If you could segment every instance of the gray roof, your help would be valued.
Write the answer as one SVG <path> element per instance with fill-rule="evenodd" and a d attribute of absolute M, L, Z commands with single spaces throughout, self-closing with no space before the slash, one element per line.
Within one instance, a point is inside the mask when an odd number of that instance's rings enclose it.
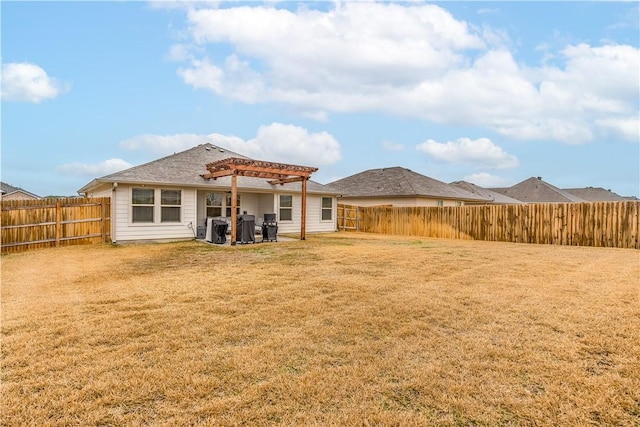
<path fill-rule="evenodd" d="M 573 195 L 585 200 L 594 202 L 603 201 L 623 201 L 627 199 L 609 190 L 602 188 L 587 187 L 585 188 L 573 188 L 565 189 L 563 190 Z"/>
<path fill-rule="evenodd" d="M 487 198 L 480 196 L 401 167 L 389 167 L 391 168 L 371 169 L 327 184 L 338 190 L 344 197 L 424 197 L 470 201 L 490 201 Z"/>
<path fill-rule="evenodd" d="M 0 182 L 0 190 L 1 194 L 5 195 L 6 194 L 11 194 L 17 192 L 21 192 L 33 197 L 37 198 L 41 198 L 35 194 L 23 189 L 22 188 L 13 186 L 3 182 Z"/>
<path fill-rule="evenodd" d="M 233 157 L 250 158 L 223 148 L 207 143 L 134 167 L 95 179 L 81 188 L 78 192 L 85 193 L 101 185 L 115 183 L 158 185 L 159 184 L 186 187 L 227 189 L 231 187 L 231 176 L 214 179 L 206 179 L 200 176 L 208 172 L 206 165 L 209 163 Z M 282 188 L 288 191 L 301 191 L 301 182 L 296 182 L 277 186 L 269 184 L 266 179 L 240 176 L 237 180 L 238 189 L 261 191 L 267 192 Z M 335 190 L 325 185 L 309 180 L 307 184 L 307 191 L 311 193 L 332 194 L 338 194 Z"/>
<path fill-rule="evenodd" d="M 581 202 L 587 201 L 566 191 L 560 189 L 542 180 L 541 177 L 532 177 L 508 188 L 491 188 L 491 190 L 527 203 L 558 203 Z"/>
<path fill-rule="evenodd" d="M 507 196 L 503 194 L 481 187 L 469 182 L 463 181 L 456 181 L 449 184 L 490 200 L 492 204 L 523 204 L 524 202 Z"/>

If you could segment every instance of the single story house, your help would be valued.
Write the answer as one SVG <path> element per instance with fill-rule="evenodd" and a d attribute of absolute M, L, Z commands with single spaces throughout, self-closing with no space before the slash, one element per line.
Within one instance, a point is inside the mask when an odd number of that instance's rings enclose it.
<path fill-rule="evenodd" d="M 460 206 L 470 203 L 487 203 L 492 200 L 401 167 L 390 167 L 364 171 L 330 183 L 328 185 L 340 192 L 339 202 L 345 204 L 361 206 L 371 206 L 388 205 L 396 207 L 441 206 Z"/>
<path fill-rule="evenodd" d="M 449 184 L 490 200 L 489 202 L 467 202 L 467 204 L 523 204 L 524 202 L 507 196 L 503 194 L 484 188 L 472 183 L 464 181 L 456 181 Z"/>
<path fill-rule="evenodd" d="M 592 202 L 619 201 L 623 201 L 627 200 L 625 197 L 621 196 L 610 190 L 599 187 L 587 187 L 583 188 L 573 188 L 563 189 L 563 191 L 567 192 L 584 200 Z"/>
<path fill-rule="evenodd" d="M 336 230 L 337 192 L 332 188 L 307 179 L 316 168 L 258 161 L 211 144 L 203 144 L 184 151 L 93 180 L 78 190 L 79 194 L 88 197 L 111 197 L 112 241 L 167 240 L 187 239 L 201 237 L 208 217 L 226 218 L 230 224 L 230 219 L 242 213 L 255 215 L 256 226 L 260 225 L 265 214 L 276 214 L 279 233 L 299 233 L 303 239 L 305 232 L 332 232 Z M 231 194 L 237 194 L 234 201 Z"/>
<path fill-rule="evenodd" d="M 546 182 L 540 177 L 532 177 L 510 187 L 506 188 L 491 188 L 492 191 L 499 193 L 526 203 L 580 203 L 588 201 L 569 192 L 554 186 Z"/>
<path fill-rule="evenodd" d="M 19 187 L 15 187 L 0 181 L 0 199 L 5 200 L 39 200 L 40 197 Z"/>

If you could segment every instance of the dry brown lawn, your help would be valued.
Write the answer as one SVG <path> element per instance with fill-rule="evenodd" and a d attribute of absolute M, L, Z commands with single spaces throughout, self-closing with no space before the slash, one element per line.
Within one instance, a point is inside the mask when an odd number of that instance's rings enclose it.
<path fill-rule="evenodd" d="M 98 245 L 34 251 L 2 257 L 2 286 L 1 423 L 8 426 L 152 425 L 157 426 L 204 425 L 372 425 L 387 426 L 442 425 L 531 426 L 640 425 L 640 251 L 394 237 L 352 233 L 334 233 L 297 241 L 228 247 L 192 242 L 116 246 Z"/>

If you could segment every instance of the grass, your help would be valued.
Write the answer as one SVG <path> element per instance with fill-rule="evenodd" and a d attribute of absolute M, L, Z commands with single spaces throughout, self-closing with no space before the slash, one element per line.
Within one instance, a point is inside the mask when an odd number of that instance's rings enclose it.
<path fill-rule="evenodd" d="M 441 425 L 445 426 L 640 425 L 640 251 L 630 250 L 408 238 L 337 232 L 300 241 L 221 247 L 194 242 L 119 246 L 95 245 L 36 251 L 2 257 L 2 286 L 1 423 L 6 426 L 131 425 Z"/>

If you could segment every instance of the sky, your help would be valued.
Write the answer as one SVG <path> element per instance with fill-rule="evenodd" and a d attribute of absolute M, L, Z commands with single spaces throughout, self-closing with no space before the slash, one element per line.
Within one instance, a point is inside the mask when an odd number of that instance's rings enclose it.
<path fill-rule="evenodd" d="M 535 175 L 560 188 L 603 187 L 624 196 L 640 196 L 640 11 L 638 2 L 457 2 L 369 2 L 365 1 L 265 2 L 138 1 L 122 2 L 0 2 L 2 82 L 1 119 L 1 181 L 39 195 L 72 195 L 93 179 L 208 142 L 256 159 L 318 167 L 311 179 L 325 184 L 369 169 L 400 166 L 444 182 L 464 180 L 485 187 L 508 187 Z"/>

